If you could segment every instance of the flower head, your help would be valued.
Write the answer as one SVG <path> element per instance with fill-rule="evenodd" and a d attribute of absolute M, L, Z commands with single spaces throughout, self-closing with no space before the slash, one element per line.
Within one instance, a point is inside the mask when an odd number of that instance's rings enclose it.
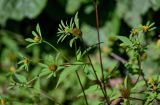
<path fill-rule="evenodd" d="M 150 25 L 150 22 L 147 22 L 147 24 L 142 26 L 143 33 L 144 32 L 146 32 L 151 31 L 157 28 L 155 27 L 153 27 L 155 23 L 151 23 Z"/>
<path fill-rule="evenodd" d="M 32 34 L 34 37 L 33 39 L 31 38 L 24 39 L 28 42 L 30 42 L 30 43 L 27 47 L 27 48 L 32 46 L 36 44 L 38 44 L 42 42 L 42 38 L 40 29 L 39 24 L 37 24 L 36 29 L 37 32 L 33 31 L 32 30 Z"/>
<path fill-rule="evenodd" d="M 143 31 L 146 32 L 149 30 L 149 26 L 145 25 L 143 27 Z"/>
<path fill-rule="evenodd" d="M 75 16 L 74 17 L 74 21 L 72 17 L 68 25 L 67 21 L 65 24 L 62 20 L 61 23 L 62 24 L 59 24 L 58 32 L 57 33 L 58 38 L 59 36 L 57 43 L 62 42 L 64 41 L 66 37 L 72 35 L 73 37 L 70 41 L 70 47 L 72 47 L 73 42 L 77 39 L 81 37 L 82 33 L 79 27 L 79 23 L 78 14 L 77 12 Z"/>
<path fill-rule="evenodd" d="M 140 30 L 137 28 L 133 28 L 131 32 L 133 35 L 138 35 Z"/>
<path fill-rule="evenodd" d="M 30 62 L 31 60 L 28 58 L 21 55 L 20 55 L 22 59 L 23 60 L 21 60 L 17 63 L 22 65 L 18 68 L 21 69 L 23 68 L 28 71 Z"/>

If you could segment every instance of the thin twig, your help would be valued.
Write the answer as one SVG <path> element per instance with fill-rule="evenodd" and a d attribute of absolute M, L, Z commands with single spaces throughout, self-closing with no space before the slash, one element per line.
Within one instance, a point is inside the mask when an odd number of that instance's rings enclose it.
<path fill-rule="evenodd" d="M 99 85 L 102 92 L 106 100 L 107 100 L 107 96 L 104 91 L 103 88 L 103 87 L 99 79 L 95 69 L 93 65 L 92 61 L 88 53 L 87 52 L 87 56 L 89 60 L 89 62 L 91 66 L 94 73 L 95 77 L 98 82 L 98 86 Z M 87 48 L 85 44 L 84 43 L 83 37 L 81 40 L 83 45 L 85 49 Z"/>
<path fill-rule="evenodd" d="M 100 60 L 100 64 L 101 68 L 102 78 L 103 88 L 106 95 L 107 96 L 107 92 L 105 86 L 104 76 L 104 72 L 103 65 L 101 52 L 101 48 L 100 44 L 98 44 L 99 56 Z M 100 43 L 100 39 L 99 26 L 99 20 L 98 11 L 97 0 L 93 0 L 94 6 L 95 6 L 96 18 L 96 26 L 98 41 L 98 43 Z M 110 103 L 108 97 L 107 98 L 107 100 L 106 100 L 108 104 Z"/>
<path fill-rule="evenodd" d="M 86 105 L 89 105 L 87 99 L 84 89 L 84 88 L 80 79 L 78 72 L 76 70 L 76 75 L 78 79 L 80 85 L 85 99 Z M 75 50 L 76 62 L 78 60 L 77 57 L 77 52 L 76 54 L 77 50 L 77 45 L 75 41 Z"/>
<path fill-rule="evenodd" d="M 43 41 L 43 42 L 51 47 L 58 53 L 60 52 L 57 48 L 48 42 L 44 40 Z M 63 55 L 61 56 L 67 61 L 69 61 L 69 59 Z"/>
<path fill-rule="evenodd" d="M 76 70 L 76 74 L 78 78 L 78 80 L 80 84 L 82 91 L 83 92 L 86 104 L 87 105 L 89 105 L 87 99 L 84 89 L 79 76 L 78 72 Z"/>
<path fill-rule="evenodd" d="M 98 78 L 98 76 L 92 62 L 90 56 L 88 54 L 88 58 L 91 64 L 92 69 L 96 77 L 96 81 L 97 80 L 103 94 L 106 100 L 108 100 L 107 96 L 104 91 L 103 88 L 103 86 Z"/>
<path fill-rule="evenodd" d="M 112 52 L 110 55 L 115 59 L 123 63 L 123 64 L 127 63 L 127 60 L 126 60 L 120 56 Z"/>
<path fill-rule="evenodd" d="M 144 99 L 141 99 L 133 97 L 129 97 L 129 99 L 135 100 L 144 101 Z"/>
<path fill-rule="evenodd" d="M 70 63 L 66 63 L 58 65 L 59 66 L 64 66 L 77 65 L 90 65 L 90 63 L 88 62 L 84 62 L 86 63 L 78 64 Z"/>
<path fill-rule="evenodd" d="M 139 55 L 137 59 L 138 61 L 139 71 L 140 69 L 140 75 L 142 75 L 142 77 L 145 82 L 146 86 L 148 86 L 147 80 L 145 79 L 143 71 L 141 67 L 141 62 L 140 55 Z M 140 52 L 138 53 L 140 54 Z"/>

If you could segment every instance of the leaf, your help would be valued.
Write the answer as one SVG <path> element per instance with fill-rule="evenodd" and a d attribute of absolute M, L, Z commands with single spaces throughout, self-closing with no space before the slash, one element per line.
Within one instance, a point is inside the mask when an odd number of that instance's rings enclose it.
<path fill-rule="evenodd" d="M 82 54 L 82 56 L 83 56 L 88 53 L 88 52 L 94 48 L 96 48 L 98 44 L 101 44 L 103 42 L 99 42 L 101 43 L 94 44 L 91 46 L 90 46 L 87 48 L 85 50 Z"/>
<path fill-rule="evenodd" d="M 48 80 L 50 78 L 54 75 L 52 71 L 47 77 Z"/>
<path fill-rule="evenodd" d="M 40 78 L 38 78 L 34 85 L 34 88 L 35 92 L 40 93 L 40 89 L 41 91 L 40 86 Z"/>
<path fill-rule="evenodd" d="M 124 36 L 114 36 L 117 38 L 122 41 L 125 45 L 131 46 L 132 44 L 132 43 L 129 38 L 128 38 Z"/>
<path fill-rule="evenodd" d="M 131 85 L 132 85 L 130 77 L 127 75 L 124 80 L 124 84 L 125 88 L 129 89 L 130 90 L 131 89 Z"/>
<path fill-rule="evenodd" d="M 26 46 L 26 48 L 28 48 L 37 44 L 39 43 L 32 43 Z"/>
<path fill-rule="evenodd" d="M 47 2 L 47 0 L 13 0 L 15 1 L 11 0 L 0 0 L 0 23 L 1 25 L 5 25 L 5 24 L 8 19 L 12 19 L 20 21 L 21 20 L 25 18 L 33 19 L 34 18 L 38 16 L 41 12 L 45 6 Z"/>
<path fill-rule="evenodd" d="M 38 63 L 41 67 L 46 68 L 48 68 L 48 65 L 42 63 Z"/>
<path fill-rule="evenodd" d="M 131 89 L 132 91 L 132 92 L 140 89 L 144 89 L 141 87 L 144 87 L 145 83 L 144 81 L 138 81 L 136 85 Z"/>
<path fill-rule="evenodd" d="M 71 39 L 69 44 L 72 49 L 72 46 L 74 42 L 77 38 L 78 37 L 75 37 Z"/>
<path fill-rule="evenodd" d="M 94 92 L 98 89 L 98 85 L 93 85 L 91 86 L 87 89 L 84 91 L 86 95 L 93 93 L 96 93 Z M 83 92 L 79 94 L 78 97 L 83 96 Z"/>
<path fill-rule="evenodd" d="M 32 35 L 36 37 L 37 36 L 38 36 L 36 32 L 34 31 L 32 31 Z"/>
<path fill-rule="evenodd" d="M 34 39 L 28 38 L 24 40 L 27 40 L 25 41 L 32 42 L 32 43 L 36 41 L 32 40 Z"/>
<path fill-rule="evenodd" d="M 43 69 L 41 73 L 38 75 L 41 77 L 49 74 L 50 73 L 52 72 L 47 69 Z"/>
<path fill-rule="evenodd" d="M 20 83 L 26 83 L 27 81 L 26 77 L 22 75 L 15 73 L 12 75 L 12 78 L 15 82 Z"/>
<path fill-rule="evenodd" d="M 77 28 L 79 29 L 79 21 L 78 16 L 78 12 L 77 12 L 74 18 L 74 21 Z"/>
<path fill-rule="evenodd" d="M 80 60 L 82 56 L 81 49 L 78 49 L 76 53 L 77 59 L 78 62 Z"/>
<path fill-rule="evenodd" d="M 63 27 L 64 29 L 66 27 L 63 21 L 61 19 L 61 24 Z"/>
<path fill-rule="evenodd" d="M 66 78 L 69 74 L 74 73 L 75 73 L 75 72 L 79 67 L 79 65 L 75 65 L 68 67 L 63 70 L 60 75 L 59 79 L 57 83 L 56 88 L 60 85 L 59 84 L 65 80 L 66 80 Z"/>
<path fill-rule="evenodd" d="M 41 37 L 41 32 L 39 24 L 36 25 L 36 30 Z"/>
<path fill-rule="evenodd" d="M 81 0 L 67 0 L 66 7 L 66 9 L 65 9 L 67 13 L 72 14 L 76 12 L 79 8 L 81 4 Z"/>

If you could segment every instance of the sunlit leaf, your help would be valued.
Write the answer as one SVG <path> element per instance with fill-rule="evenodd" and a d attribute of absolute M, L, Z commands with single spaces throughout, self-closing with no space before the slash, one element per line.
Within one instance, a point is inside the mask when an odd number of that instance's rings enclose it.
<path fill-rule="evenodd" d="M 61 82 L 65 81 L 67 76 L 72 73 L 75 73 L 76 69 L 77 71 L 79 67 L 79 65 L 75 65 L 68 67 L 64 69 L 61 73 L 57 84 L 56 87 L 58 87 Z"/>

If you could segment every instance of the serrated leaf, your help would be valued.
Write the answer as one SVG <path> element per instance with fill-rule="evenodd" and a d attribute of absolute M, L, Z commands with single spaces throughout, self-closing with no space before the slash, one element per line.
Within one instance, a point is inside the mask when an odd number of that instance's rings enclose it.
<path fill-rule="evenodd" d="M 68 67 L 63 70 L 60 75 L 59 79 L 57 83 L 56 88 L 60 85 L 59 84 L 65 80 L 66 80 L 66 78 L 69 74 L 74 73 L 75 73 L 75 72 L 79 67 L 79 65 L 75 65 Z"/>
<path fill-rule="evenodd" d="M 22 75 L 15 73 L 12 75 L 12 78 L 15 82 L 20 83 L 26 83 L 27 81 L 26 77 Z"/>
<path fill-rule="evenodd" d="M 91 94 L 96 93 L 94 92 L 98 89 L 98 85 L 94 85 L 92 86 L 91 86 L 84 91 L 86 95 L 90 94 L 93 93 Z M 78 97 L 83 96 L 83 92 L 79 94 Z"/>
<path fill-rule="evenodd" d="M 114 36 L 117 38 L 122 41 L 125 45 L 131 46 L 132 44 L 132 43 L 129 38 L 128 38 L 124 36 Z"/>

